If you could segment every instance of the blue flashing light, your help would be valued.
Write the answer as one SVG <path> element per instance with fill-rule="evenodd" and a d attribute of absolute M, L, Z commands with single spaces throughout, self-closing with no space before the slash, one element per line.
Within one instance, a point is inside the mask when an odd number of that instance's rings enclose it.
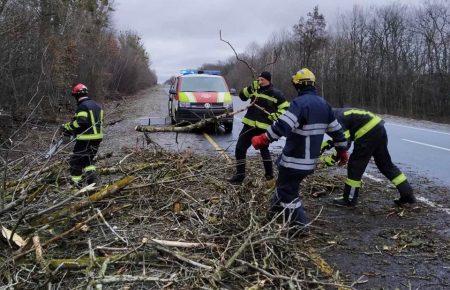
<path fill-rule="evenodd" d="M 204 70 L 203 73 L 206 74 L 215 75 L 219 75 L 222 73 L 218 70 Z"/>
<path fill-rule="evenodd" d="M 218 70 L 204 70 L 188 69 L 184 69 L 180 71 L 181 75 L 199 74 L 219 75 L 222 73 Z"/>
<path fill-rule="evenodd" d="M 180 72 L 182 75 L 197 74 L 198 72 L 197 70 L 191 69 L 183 69 L 185 70 L 181 70 Z"/>

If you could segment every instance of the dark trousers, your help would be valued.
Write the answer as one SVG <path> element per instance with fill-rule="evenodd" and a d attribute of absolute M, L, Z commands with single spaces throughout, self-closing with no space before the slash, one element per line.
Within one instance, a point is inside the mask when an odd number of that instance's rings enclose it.
<path fill-rule="evenodd" d="M 73 155 L 71 157 L 70 162 L 70 173 L 74 182 L 79 182 L 84 171 L 95 171 L 94 162 L 94 158 L 97 153 L 101 140 L 87 141 L 77 140 L 74 147 L 73 151 Z"/>
<path fill-rule="evenodd" d="M 355 181 L 360 181 L 371 158 L 373 155 L 376 166 L 382 174 L 394 183 L 401 195 L 407 195 L 412 194 L 412 189 L 402 172 L 398 168 L 392 161 L 388 149 L 388 140 L 386 131 L 383 125 L 379 125 L 371 130 L 367 135 L 362 137 L 354 142 L 354 149 L 350 157 L 348 164 L 348 178 Z M 350 194 L 350 198 L 355 194 L 357 195 L 359 188 L 346 184 L 344 194 L 344 196 Z"/>
<path fill-rule="evenodd" d="M 259 135 L 266 132 L 266 131 L 262 129 L 249 126 L 244 124 L 242 131 L 240 132 L 238 140 L 236 145 L 235 154 L 237 165 L 236 167 L 237 171 L 237 175 L 245 176 L 245 164 L 246 154 L 248 149 L 251 145 L 251 141 L 252 137 Z M 273 169 L 271 157 L 270 152 L 268 146 L 260 149 L 260 151 L 263 161 L 265 171 L 265 175 L 268 179 L 273 177 Z"/>
<path fill-rule="evenodd" d="M 271 204 L 271 211 L 276 213 L 277 212 L 284 211 L 284 216 L 293 224 L 297 224 L 304 225 L 308 223 L 308 219 L 301 201 L 299 192 L 301 181 L 311 173 L 309 172 L 296 170 L 279 166 L 278 169 L 279 171 L 276 185 L 276 189 L 272 197 Z"/>

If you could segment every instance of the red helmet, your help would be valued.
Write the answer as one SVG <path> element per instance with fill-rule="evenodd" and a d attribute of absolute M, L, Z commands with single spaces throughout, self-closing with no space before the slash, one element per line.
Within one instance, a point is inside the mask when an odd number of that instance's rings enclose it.
<path fill-rule="evenodd" d="M 72 88 L 72 96 L 78 96 L 87 95 L 88 91 L 87 87 L 84 84 L 80 83 L 76 85 Z"/>

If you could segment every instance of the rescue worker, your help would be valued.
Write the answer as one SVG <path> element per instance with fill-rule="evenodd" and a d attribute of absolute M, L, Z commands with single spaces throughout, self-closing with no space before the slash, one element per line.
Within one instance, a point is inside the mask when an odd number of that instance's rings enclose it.
<path fill-rule="evenodd" d="M 271 76 L 270 72 L 264 71 L 259 75 L 258 79 L 249 86 L 241 90 L 239 94 L 240 99 L 244 101 L 250 100 L 250 102 L 254 102 L 256 106 L 249 107 L 245 116 L 241 121 L 244 125 L 237 142 L 235 151 L 236 163 L 236 172 L 228 181 L 233 184 L 241 184 L 245 177 L 245 162 L 247 150 L 251 145 L 251 141 L 252 137 L 259 135 L 265 132 L 272 122 L 278 118 L 289 107 L 289 103 L 285 98 L 282 92 L 274 87 L 271 82 Z M 271 157 L 268 145 L 259 148 L 263 161 L 265 172 L 265 177 L 268 181 L 273 180 L 273 169 Z"/>
<path fill-rule="evenodd" d="M 336 205 L 351 206 L 355 206 L 358 200 L 359 192 L 361 185 L 361 179 L 372 156 L 378 169 L 385 176 L 395 185 L 400 194 L 400 198 L 395 200 L 395 204 L 399 206 L 415 203 L 415 199 L 412 188 L 409 183 L 406 177 L 391 160 L 387 145 L 388 145 L 388 139 L 383 120 L 371 112 L 359 109 L 350 108 L 333 109 L 335 117 L 343 127 L 350 146 L 350 142 L 354 142 L 354 148 L 349 160 L 345 185 L 343 196 L 333 201 Z M 330 140 L 322 144 L 323 150 L 334 147 L 333 142 Z M 328 165 L 332 165 L 332 159 L 328 159 Z"/>
<path fill-rule="evenodd" d="M 300 182 L 307 176 L 313 173 L 320 154 L 321 145 L 325 131 L 333 138 L 338 153 L 337 158 L 342 166 L 348 161 L 347 143 L 341 126 L 335 118 L 331 107 L 322 97 L 318 95 L 315 86 L 315 76 L 309 69 L 303 68 L 292 76 L 292 82 L 299 95 L 292 101 L 288 110 L 262 134 L 253 138 L 252 143 L 255 149 L 265 147 L 271 142 L 285 136 L 287 140 L 278 162 L 278 168 L 279 172 L 275 191 L 272 196 L 269 217 L 282 212 L 286 220 L 293 226 L 305 226 L 309 222 L 299 195 Z"/>
<path fill-rule="evenodd" d="M 96 172 L 96 168 L 93 161 L 103 137 L 103 111 L 100 105 L 88 97 L 88 88 L 83 84 L 79 83 L 72 88 L 72 96 L 77 100 L 77 108 L 73 120 L 62 125 L 64 134 L 74 136 L 76 141 L 74 146 L 73 153 L 70 160 L 70 171 L 72 184 L 80 188 L 84 179 L 90 184 L 99 182 Z"/>

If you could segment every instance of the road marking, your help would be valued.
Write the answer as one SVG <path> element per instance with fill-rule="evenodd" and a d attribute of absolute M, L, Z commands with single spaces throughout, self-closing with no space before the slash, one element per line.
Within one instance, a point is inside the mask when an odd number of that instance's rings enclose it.
<path fill-rule="evenodd" d="M 422 196 L 416 196 L 416 199 L 429 206 L 441 210 L 450 215 L 450 209 L 448 208 L 446 208 L 441 205 L 431 201 L 426 198 Z M 366 173 L 364 173 L 364 176 L 368 178 L 377 182 L 383 182 L 383 180 Z"/>
<path fill-rule="evenodd" d="M 450 215 L 450 209 L 448 208 L 446 208 L 436 203 L 431 201 L 424 197 L 420 196 L 417 197 L 417 201 L 418 200 L 432 207 L 436 208 L 445 212 Z"/>
<path fill-rule="evenodd" d="M 385 181 L 372 175 L 367 173 L 365 173 L 362 175 L 374 181 L 379 182 L 381 182 Z"/>
<path fill-rule="evenodd" d="M 386 124 L 389 125 L 397 126 L 402 127 L 413 129 L 425 131 L 430 132 L 437 133 L 441 134 L 450 135 L 450 133 L 434 130 L 422 128 L 410 126 L 387 122 Z"/>
<path fill-rule="evenodd" d="M 226 153 L 224 149 L 219 146 L 211 136 L 206 133 L 203 133 L 203 135 L 206 139 L 214 148 L 220 155 L 224 157 L 229 164 L 233 163 L 233 162 L 230 157 Z"/>
<path fill-rule="evenodd" d="M 448 151 L 450 152 L 450 149 L 448 148 L 446 148 L 438 146 L 425 143 L 420 142 L 407 139 L 403 139 L 402 137 L 402 140 L 409 142 L 418 144 L 434 148 L 443 150 Z"/>

